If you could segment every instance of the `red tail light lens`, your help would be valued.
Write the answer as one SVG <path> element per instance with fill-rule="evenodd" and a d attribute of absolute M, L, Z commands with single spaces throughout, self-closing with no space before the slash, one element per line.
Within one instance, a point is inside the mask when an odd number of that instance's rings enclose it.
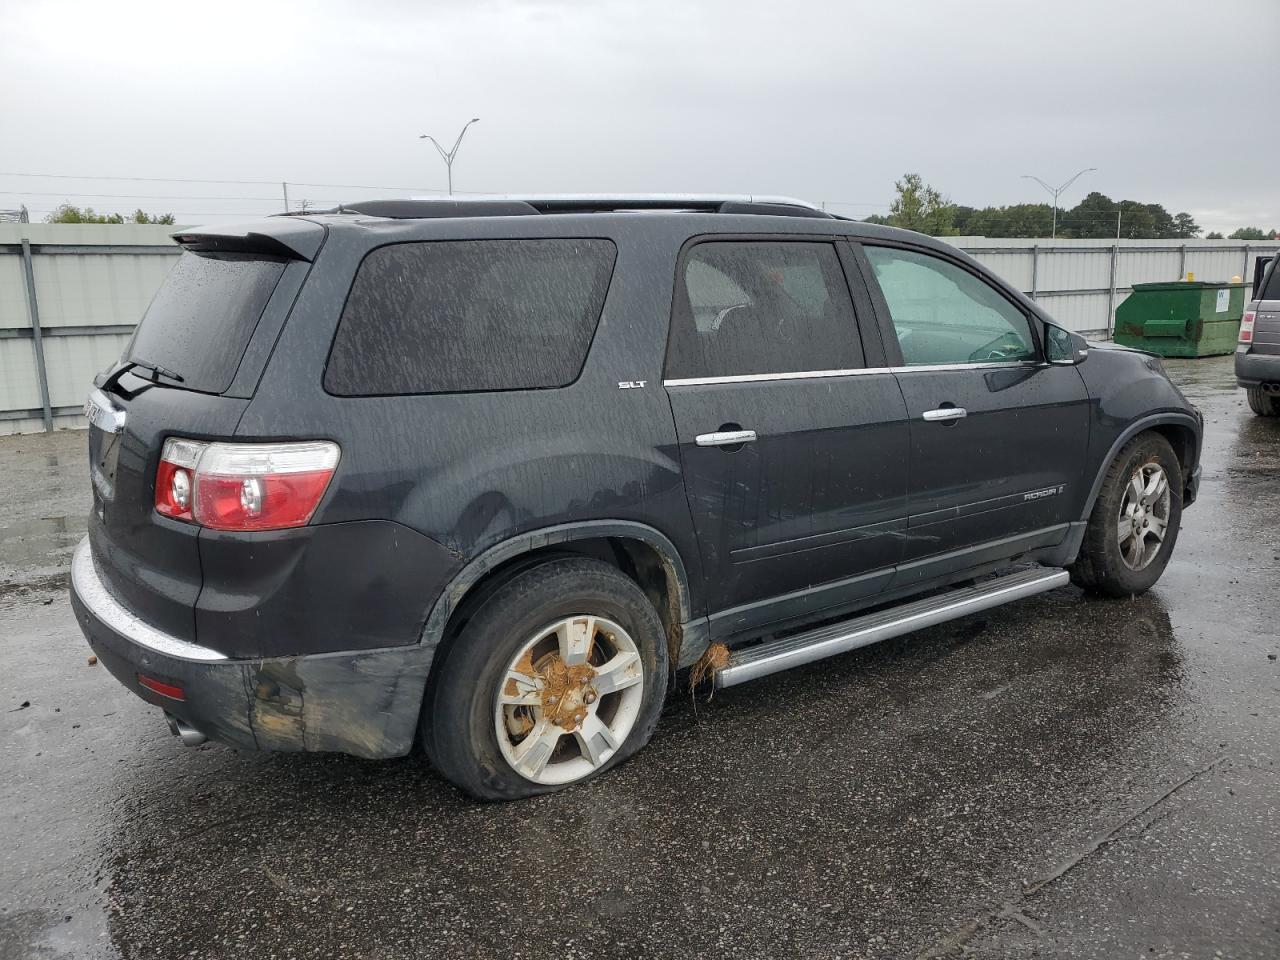
<path fill-rule="evenodd" d="M 208 444 L 192 441 L 172 438 L 166 440 L 157 472 L 154 503 L 157 512 L 176 519 L 189 521 L 193 519 L 194 474 L 199 458 Z"/>
<path fill-rule="evenodd" d="M 157 476 L 155 503 L 158 513 L 218 530 L 273 530 L 305 525 L 311 519 L 335 472 L 341 454 L 337 445 L 326 441 L 254 444 L 201 443 L 173 438 L 166 442 Z"/>
<path fill-rule="evenodd" d="M 1243 314 L 1239 331 L 1239 343 L 1244 344 L 1251 344 L 1253 335 L 1256 315 L 1254 311 L 1245 311 Z"/>

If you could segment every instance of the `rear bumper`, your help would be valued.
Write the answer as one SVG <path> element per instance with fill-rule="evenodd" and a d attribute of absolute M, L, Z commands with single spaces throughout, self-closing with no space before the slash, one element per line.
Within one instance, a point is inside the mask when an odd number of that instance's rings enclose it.
<path fill-rule="evenodd" d="M 1234 366 L 1237 384 L 1243 388 L 1257 387 L 1265 383 L 1280 383 L 1280 355 L 1245 353 L 1236 352 Z"/>
<path fill-rule="evenodd" d="M 124 607 L 102 580 L 87 537 L 74 552 L 71 577 L 71 600 L 76 617 L 92 649 L 107 669 L 138 696 L 212 739 L 246 749 L 294 751 L 333 751 L 373 758 L 399 756 L 409 752 L 414 741 L 432 651 L 419 645 L 371 650 L 261 659 L 233 659 L 157 630 Z M 181 691 L 181 698 L 166 696 L 140 684 L 139 674 Z"/>

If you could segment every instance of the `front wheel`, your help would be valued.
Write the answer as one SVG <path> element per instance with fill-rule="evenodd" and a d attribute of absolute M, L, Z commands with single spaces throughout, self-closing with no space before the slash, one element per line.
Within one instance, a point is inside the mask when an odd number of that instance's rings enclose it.
<path fill-rule="evenodd" d="M 423 743 L 435 766 L 452 782 L 479 799 L 513 799 L 552 791 L 592 778 L 626 759 L 646 743 L 656 723 L 665 694 L 668 666 L 664 629 L 653 606 L 638 585 L 612 566 L 584 558 L 559 558 L 522 571 L 491 594 L 449 646 L 430 687 L 423 714 Z"/>
<path fill-rule="evenodd" d="M 1113 597 L 1134 596 L 1145 592 L 1160 578 L 1173 550 L 1179 530 L 1182 507 L 1182 468 L 1169 442 L 1157 433 L 1143 433 L 1129 442 L 1110 465 L 1091 514 L 1079 555 L 1071 569 L 1072 580 L 1079 586 Z"/>
<path fill-rule="evenodd" d="M 1280 395 L 1266 393 L 1261 386 L 1246 389 L 1249 406 L 1255 414 L 1265 417 L 1273 417 L 1280 416 Z"/>

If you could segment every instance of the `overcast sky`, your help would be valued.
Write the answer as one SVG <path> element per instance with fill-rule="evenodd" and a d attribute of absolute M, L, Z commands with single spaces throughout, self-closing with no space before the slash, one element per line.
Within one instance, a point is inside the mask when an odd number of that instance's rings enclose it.
<path fill-rule="evenodd" d="M 1094 167 L 1062 199 L 1070 207 L 1090 190 L 1190 211 L 1206 230 L 1280 226 L 1280 0 L 963 0 L 850 0 L 844 2 L 459 0 L 444 2 L 175 2 L 3 0 L 0 12 L 0 209 L 26 204 L 40 217 L 63 199 L 102 210 L 174 212 L 181 222 L 234 219 L 281 208 L 279 181 L 291 181 L 290 198 L 327 206 L 338 200 L 445 189 L 444 165 L 420 132 L 451 142 L 464 121 L 478 115 L 454 166 L 456 190 L 486 192 L 710 192 L 783 194 L 815 200 L 854 217 L 887 210 L 896 177 L 916 170 L 956 202 L 978 206 L 1047 199 L 1028 172 L 1058 184 L 1083 167 Z M 16 174 L 257 181 L 262 184 L 60 179 Z M 370 191 L 337 184 L 400 188 Z"/>

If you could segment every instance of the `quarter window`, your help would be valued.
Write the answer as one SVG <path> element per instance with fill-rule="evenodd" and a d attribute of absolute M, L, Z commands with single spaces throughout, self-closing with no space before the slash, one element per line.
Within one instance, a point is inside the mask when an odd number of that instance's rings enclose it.
<path fill-rule="evenodd" d="M 1036 357 L 1027 317 L 994 288 L 967 271 L 939 257 L 895 248 L 868 246 L 864 248 L 886 301 L 906 365 L 948 364 L 1032 360 Z"/>
<path fill-rule="evenodd" d="M 532 239 L 410 243 L 385 246 L 370 253 L 359 267 L 332 346 L 324 378 L 325 389 L 340 396 L 359 396 L 549 388 L 566 386 L 579 376 L 596 328 L 608 288 L 615 256 L 614 244 L 604 239 Z"/>
<path fill-rule="evenodd" d="M 857 368 L 864 362 L 848 287 L 834 245 L 818 242 L 718 241 L 698 244 L 686 255 L 678 282 L 666 374 L 671 379 L 787 373 Z"/>

